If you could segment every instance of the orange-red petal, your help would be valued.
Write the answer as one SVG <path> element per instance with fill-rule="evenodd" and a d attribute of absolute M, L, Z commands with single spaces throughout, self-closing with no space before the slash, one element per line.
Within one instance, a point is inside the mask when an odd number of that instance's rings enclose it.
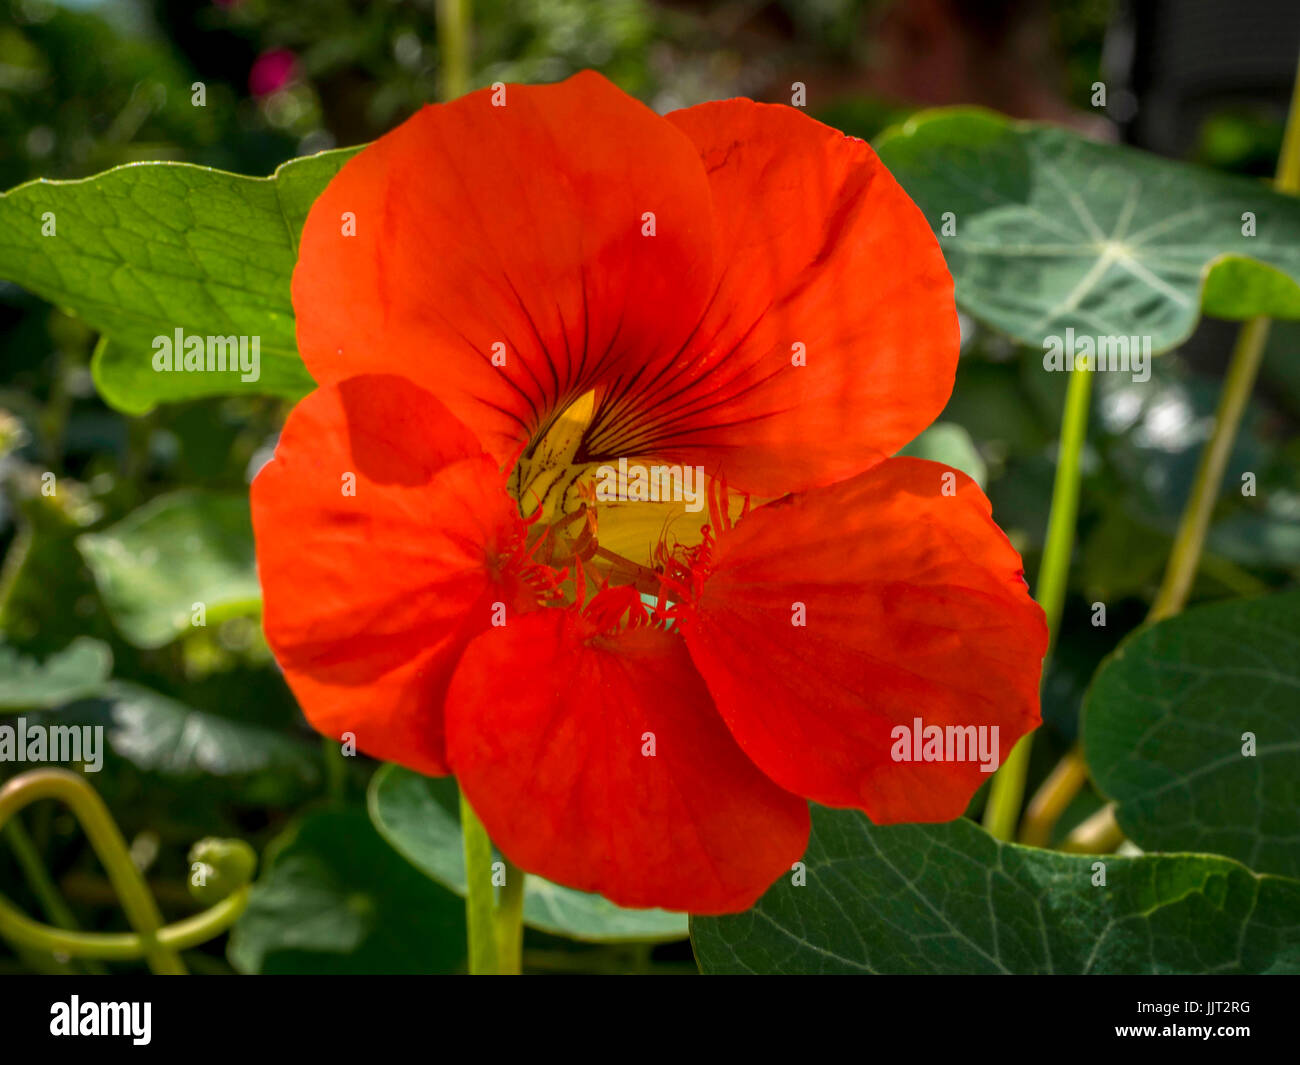
<path fill-rule="evenodd" d="M 977 761 L 895 761 L 896 727 L 963 726 L 997 728 L 999 761 L 1039 720 L 1038 684 L 1048 636 L 1044 617 L 1023 583 L 1020 558 L 992 520 L 989 503 L 973 480 L 940 464 L 912 458 L 894 458 L 851 480 L 757 509 L 720 537 L 697 605 L 683 626 L 686 643 L 728 725 L 745 752 L 780 786 L 826 805 L 861 808 L 877 823 L 948 820 L 960 815 L 987 774 Z M 979 734 L 962 732 L 963 743 Z"/>
<path fill-rule="evenodd" d="M 313 376 L 321 383 L 375 370 L 401 373 L 434 392 L 503 463 L 560 408 L 623 365 L 640 365 L 663 351 L 676 351 L 698 318 L 711 276 L 710 191 L 695 148 L 681 131 L 595 73 L 582 73 L 558 84 L 484 89 L 447 104 L 427 107 L 349 161 L 313 205 L 303 232 L 293 289 L 300 352 Z"/>
<path fill-rule="evenodd" d="M 495 462 L 484 454 L 471 433 L 426 392 L 401 378 L 374 374 L 318 389 L 295 407 L 284 428 L 274 458 L 257 476 L 250 492 L 267 638 L 308 720 L 320 732 L 338 738 L 350 732 L 363 752 L 429 773 L 446 773 L 441 702 L 457 658 L 471 637 L 490 623 L 493 603 L 523 594 L 501 562 L 522 528 Z"/>
<path fill-rule="evenodd" d="M 596 635 L 577 611 L 543 610 L 481 635 L 469 646 L 452 682 L 447 701 L 448 757 L 463 790 L 501 850 L 521 867 L 578 889 L 598 892 L 620 905 L 661 907 L 704 914 L 744 910 L 803 853 L 810 825 L 806 802 L 774 785 L 744 756 L 717 715 L 678 635 L 653 628 L 629 629 L 618 635 Z"/>
<path fill-rule="evenodd" d="M 696 144 L 712 188 L 714 280 L 711 300 L 689 343 L 673 357 L 618 371 L 621 379 L 602 392 L 589 450 L 601 455 L 653 454 L 723 472 L 733 486 L 768 497 L 849 477 L 898 450 L 937 417 L 951 392 L 960 340 L 951 277 L 927 221 L 868 145 L 808 118 L 796 109 L 736 99 L 692 107 L 666 116 Z"/>

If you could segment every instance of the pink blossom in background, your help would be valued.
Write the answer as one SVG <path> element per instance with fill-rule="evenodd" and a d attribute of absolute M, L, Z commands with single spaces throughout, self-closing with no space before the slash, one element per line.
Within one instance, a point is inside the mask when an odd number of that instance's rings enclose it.
<path fill-rule="evenodd" d="M 286 49 L 273 49 L 262 54 L 255 61 L 249 73 L 249 89 L 252 94 L 259 97 L 268 95 L 282 88 L 297 76 L 297 59 L 293 52 Z"/>

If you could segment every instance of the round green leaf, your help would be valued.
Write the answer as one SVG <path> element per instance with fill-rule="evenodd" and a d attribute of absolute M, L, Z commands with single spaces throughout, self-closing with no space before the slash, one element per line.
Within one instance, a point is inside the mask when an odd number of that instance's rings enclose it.
<path fill-rule="evenodd" d="M 1198 607 L 1137 632 L 1101 666 L 1086 696 L 1082 725 L 1085 756 L 1098 788 L 1117 803 L 1116 818 L 1128 837 L 1146 850 L 1193 850 L 1228 855 L 1259 871 L 1300 878 L 1300 591 Z"/>
<path fill-rule="evenodd" d="M 1095 142 L 1056 126 L 1018 122 L 978 109 L 947 109 L 921 113 L 881 136 L 878 154 L 925 213 L 937 235 L 954 278 L 958 303 L 972 315 L 1034 348 L 1069 328 L 1092 337 L 1150 337 L 1153 353 L 1174 347 L 1191 334 L 1204 301 L 1205 312 L 1237 320 L 1261 314 L 1300 318 L 1300 199 L 1279 194 L 1263 183 L 1168 160 L 1130 148 Z"/>
<path fill-rule="evenodd" d="M 705 973 L 886 973 L 890 974 L 1300 972 L 1300 881 L 1257 875 L 1230 859 L 1201 855 L 1079 856 L 999 843 L 967 819 L 939 825 L 874 826 L 858 812 L 813 807 L 813 832 L 805 858 L 806 885 L 796 886 L 793 873 L 779 879 L 749 912 L 733 916 L 692 919 L 692 940 L 698 962 Z"/>

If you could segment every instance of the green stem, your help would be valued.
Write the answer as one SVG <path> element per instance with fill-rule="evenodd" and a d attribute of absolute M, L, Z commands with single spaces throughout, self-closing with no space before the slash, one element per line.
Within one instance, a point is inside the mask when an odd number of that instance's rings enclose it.
<path fill-rule="evenodd" d="M 1080 746 L 1076 744 L 1060 761 L 1039 788 L 1027 807 L 1020 825 L 1019 842 L 1027 846 L 1045 847 L 1049 845 L 1053 828 L 1087 780 L 1088 772 Z"/>
<path fill-rule="evenodd" d="M 1187 600 L 1197 573 L 1208 529 L 1243 413 L 1251 395 L 1265 348 L 1270 327 L 1269 318 L 1247 320 L 1239 333 L 1225 378 L 1211 436 L 1200 457 L 1191 494 L 1182 515 L 1161 585 L 1148 616 L 1149 623 L 1180 613 Z"/>
<path fill-rule="evenodd" d="M 1040 566 L 1037 599 L 1045 614 L 1053 647 L 1057 637 L 1068 584 L 1069 566 L 1073 548 L 1081 480 L 1081 460 L 1086 434 L 1093 373 L 1088 369 L 1076 369 L 1071 374 L 1066 398 L 1052 499 L 1049 514 L 1047 540 Z"/>
<path fill-rule="evenodd" d="M 453 100 L 467 93 L 469 84 L 469 46 L 470 0 L 436 0 L 436 18 L 440 65 L 441 95 L 444 102 Z"/>
<path fill-rule="evenodd" d="M 338 741 L 328 736 L 321 736 L 322 755 L 325 763 L 327 794 L 332 801 L 342 803 L 346 797 L 348 770 L 347 760 Z"/>
<path fill-rule="evenodd" d="M 527 873 L 506 859 L 506 880 L 499 893 L 495 918 L 497 939 L 499 972 L 508 975 L 520 975 L 522 971 L 523 913 Z"/>
<path fill-rule="evenodd" d="M 1248 320 L 1242 327 L 1233 350 L 1216 414 L 1212 434 L 1202 453 L 1189 500 L 1183 512 L 1163 580 L 1147 619 L 1150 623 L 1176 614 L 1185 606 L 1197 573 L 1208 529 L 1242 417 L 1255 384 L 1270 329 L 1270 319 L 1261 317 Z M 1275 178 L 1276 190 L 1290 194 L 1300 192 L 1300 72 L 1298 68 Z"/>
<path fill-rule="evenodd" d="M 494 887 L 492 883 L 492 844 L 487 832 L 462 792 L 460 796 L 460 809 L 466 872 L 466 909 L 469 957 L 469 972 L 478 976 L 499 973 L 498 933 L 494 913 Z"/>
<path fill-rule="evenodd" d="M 223 933 L 235 923 L 247 908 L 251 893 L 251 885 L 246 885 L 237 889 L 224 899 L 199 913 L 166 926 L 159 931 L 158 940 L 164 946 L 177 951 L 191 949 Z"/>
<path fill-rule="evenodd" d="M 47 917 L 53 924 L 61 928 L 70 930 L 76 927 L 75 917 L 64 902 L 46 871 L 36 848 L 18 817 L 15 816 L 4 825 L 3 830 L 31 891 L 36 897 Z"/>
<path fill-rule="evenodd" d="M 27 772 L 0 788 L 0 826 L 4 825 L 16 812 L 32 802 L 47 798 L 60 800 L 72 809 L 105 869 L 136 934 L 133 938 L 155 974 L 180 974 L 185 972 L 184 964 L 175 950 L 164 945 L 157 939 L 163 920 L 139 872 L 132 861 L 127 845 L 101 798 L 80 775 L 65 770 L 44 769 Z M 75 953 L 66 943 L 84 943 L 83 934 L 56 930 L 29 920 L 0 900 L 0 931 L 10 936 L 15 930 L 21 941 L 33 946 L 32 935 L 45 949 Z"/>
<path fill-rule="evenodd" d="M 1256 577 L 1242 567 L 1225 558 L 1211 554 L 1204 554 L 1200 561 L 1199 572 L 1209 577 L 1225 588 L 1233 595 L 1239 597 L 1257 596 L 1267 592 L 1272 588 L 1269 583 Z"/>
<path fill-rule="evenodd" d="M 55 929 L 31 920 L 18 911 L 0 894 L 0 935 L 19 945 L 48 953 L 65 953 L 75 957 L 115 961 L 136 960 L 146 955 L 146 943 L 138 933 L 90 933 Z M 159 929 L 153 939 L 160 948 L 172 952 L 191 949 L 221 934 L 234 924 L 246 909 L 252 888 L 246 885 L 203 912 Z"/>
<path fill-rule="evenodd" d="M 505 876 L 498 895 L 493 881 L 494 851 L 489 835 L 462 792 L 459 796 L 466 871 L 466 907 L 470 973 L 476 975 L 519 975 L 522 971 L 523 913 L 527 873 L 503 858 Z"/>
<path fill-rule="evenodd" d="M 3 833 L 7 838 L 30 889 L 37 899 L 48 920 L 55 926 L 64 930 L 76 931 L 78 927 L 75 917 L 60 895 L 44 866 L 39 851 L 16 814 L 4 825 Z M 103 975 L 108 971 L 91 961 L 83 961 L 82 970 L 94 975 Z"/>
<path fill-rule="evenodd" d="M 1069 566 L 1073 548 L 1081 478 L 1080 462 L 1086 435 L 1093 371 L 1076 366 L 1069 376 L 1045 546 L 1038 576 L 1037 599 L 1045 614 L 1052 644 L 1056 641 L 1068 583 Z M 1021 738 L 993 778 L 983 820 L 984 827 L 997 839 L 1008 840 L 1014 836 L 1022 805 L 1033 733 Z"/>

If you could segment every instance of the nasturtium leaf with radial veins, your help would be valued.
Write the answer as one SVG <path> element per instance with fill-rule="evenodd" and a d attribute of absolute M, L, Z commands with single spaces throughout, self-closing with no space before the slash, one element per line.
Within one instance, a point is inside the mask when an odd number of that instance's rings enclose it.
<path fill-rule="evenodd" d="M 881 135 L 876 146 L 883 161 L 926 214 L 939 239 L 954 279 L 959 307 L 1021 342 L 1038 348 L 1047 336 L 1064 336 L 1067 327 L 1092 336 L 1149 337 L 1155 353 L 1176 346 L 1190 335 L 1201 312 L 1237 320 L 1261 314 L 1300 318 L 1300 199 L 1278 193 L 1262 182 L 1163 159 L 1130 148 L 1096 142 L 1056 126 L 1016 121 L 978 109 L 956 108 L 923 112 Z"/>

